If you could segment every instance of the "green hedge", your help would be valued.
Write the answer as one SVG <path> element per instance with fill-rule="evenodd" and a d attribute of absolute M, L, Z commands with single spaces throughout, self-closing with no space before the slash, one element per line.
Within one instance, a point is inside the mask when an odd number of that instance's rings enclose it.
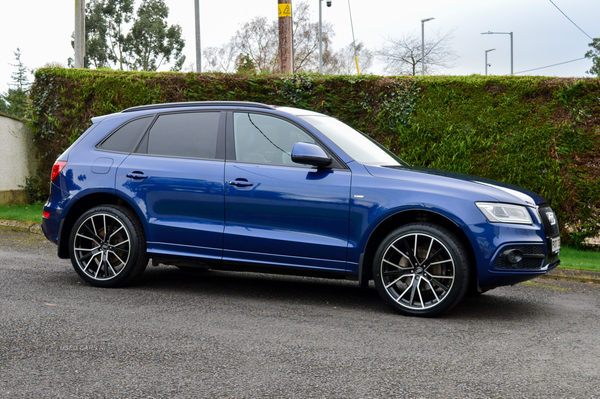
<path fill-rule="evenodd" d="M 562 79 L 538 77 L 448 76 L 387 78 L 374 76 L 262 75 L 126 72 L 106 70 L 84 70 L 53 68 L 43 68 L 36 71 L 31 93 L 33 104 L 30 117 L 41 159 L 39 177 L 28 182 L 33 193 L 47 190 L 47 179 L 55 158 L 89 126 L 91 117 L 119 111 L 130 106 L 153 103 L 201 100 L 245 100 L 310 109 L 333 116 L 369 134 L 411 164 L 472 174 L 512 183 L 539 193 L 547 199 L 558 214 L 565 240 L 572 245 L 581 245 L 586 237 L 597 235 L 600 204 L 600 81 L 596 79 Z"/>

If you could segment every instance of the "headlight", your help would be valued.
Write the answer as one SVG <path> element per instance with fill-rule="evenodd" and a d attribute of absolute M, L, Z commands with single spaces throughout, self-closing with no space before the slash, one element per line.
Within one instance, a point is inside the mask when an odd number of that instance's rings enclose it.
<path fill-rule="evenodd" d="M 495 223 L 532 224 L 532 220 L 526 207 L 521 206 L 497 203 L 486 203 L 480 202 L 476 204 L 477 206 L 490 222 Z"/>

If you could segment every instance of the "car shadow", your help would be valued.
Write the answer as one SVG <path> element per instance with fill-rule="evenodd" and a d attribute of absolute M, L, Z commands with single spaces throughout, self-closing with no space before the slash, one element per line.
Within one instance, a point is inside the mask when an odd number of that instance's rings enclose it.
<path fill-rule="evenodd" d="M 133 289 L 159 291 L 165 293 L 182 293 L 224 296 L 238 300 L 260 300 L 277 301 L 315 306 L 328 306 L 366 309 L 372 311 L 386 311 L 388 307 L 382 302 L 373 286 L 369 289 L 360 288 L 356 281 L 330 279 L 247 272 L 213 271 L 183 271 L 173 267 L 149 267 Z"/>
<path fill-rule="evenodd" d="M 165 293 L 198 294 L 234 299 L 278 301 L 284 303 L 357 309 L 383 314 L 397 314 L 394 310 L 383 302 L 371 281 L 368 289 L 359 288 L 356 281 L 339 280 L 271 274 L 216 271 L 182 271 L 174 267 L 149 267 L 140 280 L 132 289 Z M 493 291 L 481 295 L 465 297 L 458 305 L 437 317 L 441 319 L 471 321 L 475 320 L 502 321 L 520 320 L 524 318 L 534 318 L 549 314 L 551 310 L 539 302 L 534 305 L 525 300 L 517 298 L 505 289 L 500 295 Z"/>

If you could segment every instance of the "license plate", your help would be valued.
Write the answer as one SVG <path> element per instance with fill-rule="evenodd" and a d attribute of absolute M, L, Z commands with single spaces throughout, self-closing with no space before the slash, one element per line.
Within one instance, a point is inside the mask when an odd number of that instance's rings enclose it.
<path fill-rule="evenodd" d="M 551 252 L 554 253 L 559 251 L 561 247 L 561 239 L 560 237 L 556 237 L 551 239 Z"/>

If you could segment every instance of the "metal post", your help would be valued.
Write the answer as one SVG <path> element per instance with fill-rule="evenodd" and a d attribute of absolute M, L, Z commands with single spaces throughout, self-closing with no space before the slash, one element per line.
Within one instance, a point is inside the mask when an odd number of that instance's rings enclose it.
<path fill-rule="evenodd" d="M 424 52 L 424 48 L 425 44 L 424 39 L 424 21 L 420 21 L 422 22 L 422 56 L 421 60 L 422 64 L 422 76 L 426 75 L 425 74 L 425 67 Z"/>
<path fill-rule="evenodd" d="M 487 55 L 488 57 L 488 52 L 494 51 L 496 49 L 490 49 L 485 51 L 485 73 L 486 77 L 488 73 L 487 69 L 488 67 L 488 60 Z"/>
<path fill-rule="evenodd" d="M 510 32 L 511 50 L 511 75 L 513 75 L 514 74 L 513 69 L 513 32 Z"/>
<path fill-rule="evenodd" d="M 195 0 L 195 32 L 196 38 L 195 36 L 196 42 L 196 72 L 200 73 L 202 72 L 201 59 L 201 42 L 200 19 L 200 11 L 199 0 Z"/>
<path fill-rule="evenodd" d="M 319 44 L 319 73 L 322 74 L 322 22 L 322 1 L 324 0 L 318 0 L 319 2 L 319 27 L 318 32 L 319 38 L 318 36 Z"/>
<path fill-rule="evenodd" d="M 433 18 L 426 18 L 428 19 L 423 19 L 421 20 L 422 26 L 422 56 L 421 60 L 422 64 L 422 74 L 424 77 L 425 73 L 425 50 L 424 31 L 424 23 L 428 21 L 435 19 Z"/>
<path fill-rule="evenodd" d="M 488 67 L 487 54 L 489 52 L 485 51 L 485 76 L 487 76 L 487 69 Z"/>
<path fill-rule="evenodd" d="M 495 32 L 487 31 L 489 32 L 484 32 L 480 34 L 506 34 L 510 35 L 511 56 L 511 75 L 515 74 L 514 73 L 513 66 L 514 65 L 513 60 L 513 32 Z"/>
<path fill-rule="evenodd" d="M 75 0 L 75 20 L 74 43 L 75 54 L 74 63 L 75 68 L 85 68 L 85 0 Z"/>
<path fill-rule="evenodd" d="M 357 71 L 357 75 L 360 75 L 360 73 L 357 55 L 357 50 L 354 32 L 353 25 L 352 15 L 351 13 L 350 0 L 348 0 L 348 6 L 350 17 L 351 26 L 353 39 L 354 55 Z"/>

